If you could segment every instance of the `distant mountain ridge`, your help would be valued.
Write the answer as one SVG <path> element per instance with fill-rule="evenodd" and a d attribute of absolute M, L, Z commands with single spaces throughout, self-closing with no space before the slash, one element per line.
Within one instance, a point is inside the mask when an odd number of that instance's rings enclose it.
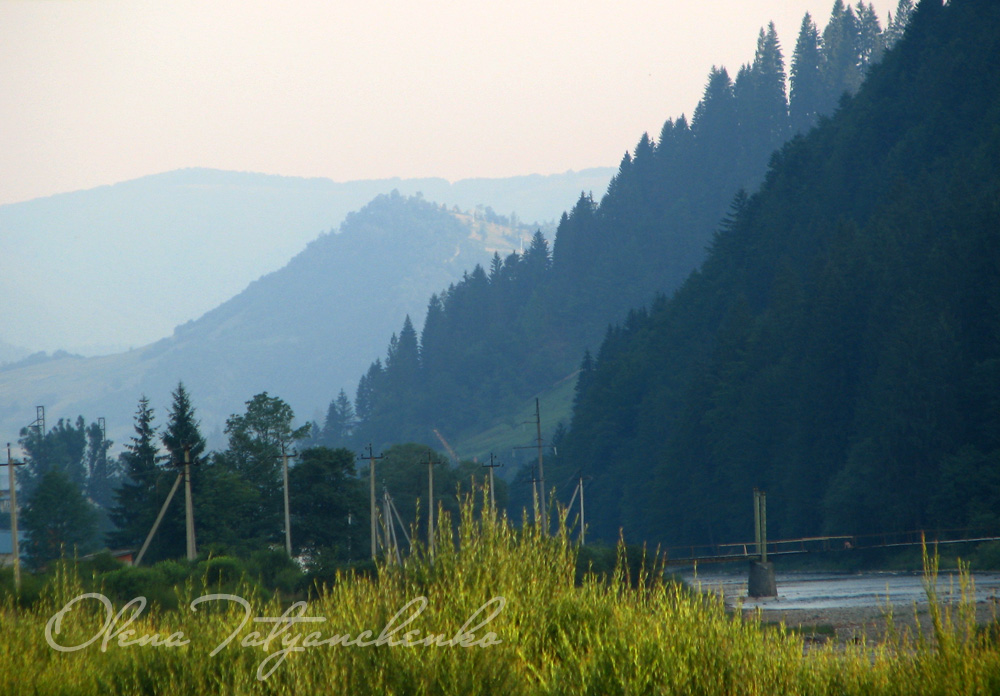
<path fill-rule="evenodd" d="M 532 222 L 554 221 L 581 190 L 604 190 L 613 172 L 606 168 L 546 176 L 532 175 L 499 179 L 469 179 L 450 183 L 443 179 L 389 179 L 345 182 L 204 169 L 183 169 L 102 187 L 0 206 L 0 291 L 7 300 L 0 309 L 0 340 L 31 352 L 63 350 L 93 355 L 143 345 L 169 335 L 173 328 L 206 312 L 242 291 L 252 280 L 280 268 L 320 233 L 337 228 L 347 213 L 358 209 L 376 196 L 394 190 L 468 210 L 490 206 L 499 213 Z M 21 357 L 23 350 L 6 359 Z"/>
<path fill-rule="evenodd" d="M 343 387 L 351 391 L 357 376 L 407 314 L 422 322 L 428 296 L 461 279 L 466 269 L 487 261 L 496 249 L 508 254 L 520 247 L 532 227 L 506 227 L 499 216 L 477 216 L 456 212 L 424 199 L 394 193 L 379 196 L 343 221 L 339 233 L 322 234 L 281 269 L 254 281 L 242 292 L 199 318 L 177 327 L 171 336 L 126 353 L 89 358 L 69 355 L 27 360 L 0 370 L 0 391 L 6 398 L 0 406 L 0 425 L 12 441 L 38 405 L 45 405 L 50 418 L 106 417 L 110 438 L 120 441 L 130 433 L 132 413 L 140 396 L 146 394 L 163 418 L 171 391 L 182 380 L 192 395 L 206 433 L 220 432 L 228 415 L 241 412 L 245 401 L 264 390 L 289 402 L 302 419 L 321 418 L 330 397 Z"/>

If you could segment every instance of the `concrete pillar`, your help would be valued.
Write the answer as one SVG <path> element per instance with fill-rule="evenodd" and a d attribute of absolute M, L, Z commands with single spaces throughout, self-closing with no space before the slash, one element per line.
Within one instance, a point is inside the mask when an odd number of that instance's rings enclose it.
<path fill-rule="evenodd" d="M 748 597 L 757 598 L 773 597 L 777 596 L 775 573 L 773 563 L 754 560 L 750 561 L 748 587 Z"/>

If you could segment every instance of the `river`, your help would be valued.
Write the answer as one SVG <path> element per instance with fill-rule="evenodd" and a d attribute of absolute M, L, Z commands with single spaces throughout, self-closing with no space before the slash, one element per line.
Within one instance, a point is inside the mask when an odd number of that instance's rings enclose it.
<path fill-rule="evenodd" d="M 678 573 L 685 581 L 706 591 L 722 592 L 729 607 L 740 601 L 745 609 L 759 608 L 770 610 L 817 610 L 885 607 L 888 600 L 897 609 L 928 603 L 922 574 L 905 572 L 873 572 L 851 573 L 821 572 L 776 572 L 778 597 L 754 600 L 747 599 L 747 572 L 721 572 L 714 570 L 703 572 L 699 570 L 696 575 L 692 570 Z M 1000 572 L 976 572 L 972 574 L 977 603 L 1000 602 Z M 937 582 L 938 597 L 942 599 L 959 596 L 959 581 L 957 571 L 940 571 Z"/>

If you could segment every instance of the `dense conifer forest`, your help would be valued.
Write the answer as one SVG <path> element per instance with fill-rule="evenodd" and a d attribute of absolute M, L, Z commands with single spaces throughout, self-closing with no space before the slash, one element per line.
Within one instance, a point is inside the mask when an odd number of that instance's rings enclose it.
<path fill-rule="evenodd" d="M 883 30 L 871 5 L 848 6 L 837 0 L 822 33 L 808 13 L 803 19 L 787 81 L 784 52 L 773 25 L 761 29 L 754 58 L 731 76 L 725 67 L 711 67 L 703 97 L 689 118 L 668 119 L 656 139 L 644 133 L 632 153 L 626 152 L 605 196 L 599 202 L 587 191 L 561 219 L 552 245 L 539 233 L 522 253 L 495 255 L 488 270 L 477 266 L 460 281 L 430 298 L 425 324 L 419 334 L 409 318 L 390 342 L 385 357 L 374 361 L 360 381 L 352 407 L 344 395 L 333 402 L 319 443 L 331 446 L 413 441 L 437 445 L 432 428 L 445 428 L 453 435 L 488 426 L 491 420 L 575 371 L 585 350 L 596 349 L 608 326 L 659 294 L 671 294 L 703 260 L 713 233 L 737 190 L 754 190 L 762 180 L 770 155 L 795 133 L 806 131 L 844 95 L 854 91 L 887 47 L 899 39 L 913 6 L 902 0 Z"/>
<path fill-rule="evenodd" d="M 703 265 L 669 300 L 660 299 L 613 328 L 578 383 L 577 406 L 558 470 L 563 477 L 581 471 L 594 478 L 588 509 L 595 532 L 612 540 L 623 527 L 629 537 L 667 542 L 717 542 L 748 538 L 751 488 L 768 490 L 773 534 L 784 536 L 997 525 L 1000 506 L 1000 368 L 1000 170 L 1000 77 L 995 58 L 1000 50 L 1000 8 L 989 2 L 924 0 L 914 14 L 904 39 L 870 73 L 858 92 L 807 136 L 795 138 L 775 154 L 760 193 L 736 196 Z"/>

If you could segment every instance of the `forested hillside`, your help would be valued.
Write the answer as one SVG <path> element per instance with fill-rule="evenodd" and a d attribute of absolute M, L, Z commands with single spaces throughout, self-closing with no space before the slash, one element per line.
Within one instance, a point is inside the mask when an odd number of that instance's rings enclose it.
<path fill-rule="evenodd" d="M 609 332 L 592 364 L 581 374 L 573 423 L 553 476 L 592 475 L 587 502 L 588 521 L 599 536 L 612 541 L 623 527 L 627 538 L 671 543 L 743 541 L 752 537 L 751 488 L 767 490 L 771 537 L 964 526 L 1000 523 L 1000 143 L 1000 5 L 984 0 L 924 0 L 915 12 L 903 40 L 872 70 L 857 94 L 807 136 L 795 138 L 775 156 L 759 194 L 736 197 L 702 268 L 669 300 L 660 299 Z"/>
<path fill-rule="evenodd" d="M 391 341 L 385 359 L 375 361 L 360 382 L 353 407 L 345 395 L 333 402 L 322 442 L 331 445 L 420 441 L 437 444 L 431 429 L 438 427 L 454 435 L 487 427 L 494 418 L 575 371 L 585 350 L 597 347 L 610 322 L 620 321 L 630 308 L 646 304 L 658 293 L 672 293 L 701 262 L 713 233 L 737 189 L 755 189 L 762 180 L 770 155 L 795 132 L 808 129 L 821 114 L 832 109 L 842 93 L 854 91 L 885 48 L 898 38 L 910 12 L 909 0 L 903 0 L 884 32 L 871 6 L 860 3 L 853 9 L 838 0 L 822 33 L 807 13 L 796 42 L 787 83 L 784 54 L 773 24 L 760 31 L 755 56 L 733 76 L 723 67 L 711 68 L 703 97 L 690 118 L 668 119 L 657 139 L 644 134 L 632 153 L 626 153 L 600 204 L 586 192 L 560 221 L 552 248 L 540 234 L 522 254 L 495 255 L 488 270 L 478 266 L 429 301 L 426 322 L 420 334 L 409 319 Z"/>
<path fill-rule="evenodd" d="M 112 185 L 0 206 L 0 293 L 9 300 L 0 306 L 0 365 L 39 351 L 105 355 L 143 346 L 169 335 L 175 326 L 196 318 L 240 293 L 253 280 L 281 268 L 323 231 L 336 230 L 349 212 L 359 210 L 376 197 L 397 190 L 405 197 L 422 193 L 425 200 L 487 215 L 487 208 L 533 223 L 553 226 L 568 202 L 583 188 L 604 188 L 615 170 L 611 167 L 559 174 L 448 181 L 439 178 L 362 180 L 346 182 L 205 169 L 176 170 Z M 121 292 L 118 288 L 142 288 L 142 292 Z"/>
<path fill-rule="evenodd" d="M 241 408 L 248 396 L 267 390 L 288 400 L 305 419 L 322 418 L 331 384 L 352 383 L 407 312 L 419 320 L 428 295 L 443 284 L 462 278 L 463 269 L 488 260 L 492 251 L 520 248 L 522 236 L 530 239 L 531 227 L 509 228 L 509 221 L 486 208 L 476 215 L 462 214 L 421 198 L 395 193 L 378 197 L 346 218 L 338 232 L 320 235 L 283 268 L 250 284 L 244 291 L 194 321 L 178 326 L 170 337 L 123 354 L 89 358 L 68 355 L 40 356 L 0 368 L 0 391 L 6 398 L 0 406 L 0 423 L 15 434 L 26 423 L 37 404 L 45 405 L 51 419 L 80 415 L 106 417 L 110 437 L 119 441 L 128 434 L 136 400 L 145 393 L 154 406 L 162 407 L 179 380 L 192 385 L 211 446 L 218 445 L 226 418 Z"/>

